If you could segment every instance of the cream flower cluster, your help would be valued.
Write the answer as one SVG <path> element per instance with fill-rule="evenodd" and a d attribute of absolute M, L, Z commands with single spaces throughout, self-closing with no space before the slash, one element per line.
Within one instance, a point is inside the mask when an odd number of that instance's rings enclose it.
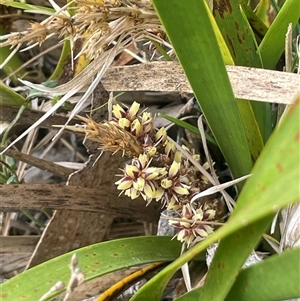
<path fill-rule="evenodd" d="M 144 111 L 139 113 L 140 105 L 135 101 L 130 108 L 126 110 L 117 104 L 113 106 L 113 118 L 110 123 L 115 125 L 122 131 L 128 132 L 135 140 L 135 144 L 140 143 L 142 151 L 132 158 L 131 164 L 127 164 L 123 170 L 122 178 L 116 182 L 117 189 L 132 199 L 135 199 L 140 196 L 149 204 L 153 200 L 162 202 L 163 206 L 178 213 L 178 219 L 168 221 L 173 226 L 179 228 L 177 239 L 189 245 L 195 241 L 203 239 L 213 232 L 213 227 L 210 222 L 214 220 L 216 214 L 217 202 L 212 201 L 196 203 L 198 202 L 189 203 L 191 199 L 195 194 L 211 186 L 208 181 L 188 160 L 182 153 L 178 151 L 175 144 L 168 139 L 165 127 L 157 130 L 153 126 L 153 119 L 150 113 Z M 184 147 L 194 159 L 200 161 L 200 156 L 192 153 L 185 147 Z M 133 150 L 127 150 L 127 153 L 134 154 Z M 202 165 L 208 170 L 208 164 Z"/>

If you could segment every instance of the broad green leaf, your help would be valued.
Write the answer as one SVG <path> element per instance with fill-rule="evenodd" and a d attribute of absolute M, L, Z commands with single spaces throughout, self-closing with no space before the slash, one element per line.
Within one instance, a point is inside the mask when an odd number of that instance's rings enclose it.
<path fill-rule="evenodd" d="M 286 300 L 300 297 L 300 286 L 296 284 L 300 282 L 299 263 L 300 253 L 300 249 L 299 247 L 271 257 L 260 263 L 242 271 L 241 272 L 234 285 L 227 296 L 225 300 L 253 301 Z"/>
<path fill-rule="evenodd" d="M 221 241 L 215 254 L 214 259 L 211 265 L 203 288 L 199 290 L 198 300 L 205 301 L 216 301 L 223 300 L 236 279 L 236 276 L 251 252 L 255 247 L 268 226 L 272 220 L 275 212 L 273 214 L 244 228 L 242 228 L 238 231 L 228 236 Z M 218 292 L 215 291 L 216 282 L 218 285 Z"/>
<path fill-rule="evenodd" d="M 300 286 L 294 284 L 300 283 L 299 265 L 300 249 L 297 248 L 271 257 L 262 262 L 241 271 L 229 293 L 225 299 L 227 301 L 237 300 L 242 301 L 255 301 L 286 300 L 300 297 Z M 196 289 L 175 300 L 177 301 L 187 301 L 198 300 L 200 289 Z"/>
<path fill-rule="evenodd" d="M 201 301 L 210 300 L 223 300 L 232 285 L 245 258 L 245 254 L 254 247 L 253 243 L 259 239 L 263 230 L 277 211 L 289 204 L 298 202 L 300 197 L 299 192 L 299 166 L 294 162 L 298 162 L 299 156 L 300 139 L 299 126 L 300 104 L 300 95 L 279 128 L 275 130 L 267 143 L 255 165 L 252 172 L 253 175 L 248 179 L 242 191 L 232 215 L 226 224 L 206 239 L 197 244 L 168 266 L 146 283 L 131 300 L 140 301 L 149 299 L 155 301 L 159 299 L 165 287 L 172 276 L 184 263 L 192 259 L 198 252 L 202 252 L 211 244 L 223 238 L 216 254 L 217 258 L 212 262 L 204 287 L 200 289 L 201 295 Z M 226 245 L 224 242 L 229 235 L 230 241 L 240 241 L 246 246 L 234 245 Z M 243 237 L 239 240 L 239 236 L 250 232 L 250 242 L 248 247 L 248 237 Z M 229 265 L 232 264 L 232 257 L 237 261 L 231 269 Z M 237 256 L 235 249 L 241 250 L 242 254 Z M 229 284 L 226 280 L 226 277 L 232 278 Z M 196 300 L 200 300 L 199 293 Z M 250 231 L 254 231 L 253 235 Z"/>
<path fill-rule="evenodd" d="M 85 282 L 114 271 L 134 266 L 155 262 L 172 261 L 179 256 L 181 249 L 181 243 L 175 240 L 171 241 L 171 237 L 151 236 L 149 237 L 137 237 L 122 239 L 100 243 L 82 248 L 63 255 L 48 261 L 30 269 L 16 276 L 0 285 L 0 299 L 4 301 L 36 301 L 52 287 L 56 282 L 60 280 L 67 284 L 70 276 L 70 271 L 68 265 L 73 254 L 76 253 L 79 261 L 79 266 L 85 275 Z"/>
<path fill-rule="evenodd" d="M 180 127 L 184 128 L 200 136 L 200 132 L 198 128 L 182 120 L 180 120 L 174 117 L 167 115 L 168 114 L 159 113 L 159 116 L 164 118 L 172 122 Z M 205 134 L 205 136 L 206 140 L 216 145 L 215 139 L 209 135 L 207 134 Z"/>
<path fill-rule="evenodd" d="M 240 177 L 250 172 L 252 165 L 251 157 L 238 105 L 233 93 L 211 21 L 210 22 L 211 15 L 204 1 L 191 0 L 187 2 L 179 0 L 169 1 L 154 0 L 153 3 L 161 21 L 176 52 L 178 58 L 188 79 L 208 123 L 219 146 L 235 178 Z"/>
<path fill-rule="evenodd" d="M 278 61 L 284 50 L 285 42 L 285 36 L 287 32 L 288 24 L 292 23 L 293 29 L 297 23 L 300 16 L 300 0 L 286 0 L 266 34 L 259 46 L 258 52 L 260 52 L 263 62 L 264 67 L 268 69 L 274 69 Z"/>
<path fill-rule="evenodd" d="M 20 95 L 9 88 L 5 85 L 0 83 L 0 105 L 8 105 L 15 106 L 19 107 L 26 103 L 26 102 L 25 98 Z"/>

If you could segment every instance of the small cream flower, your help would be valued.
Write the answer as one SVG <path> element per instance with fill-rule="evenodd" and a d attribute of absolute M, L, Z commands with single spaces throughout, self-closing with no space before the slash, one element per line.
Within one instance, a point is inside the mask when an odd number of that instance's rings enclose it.
<path fill-rule="evenodd" d="M 138 112 L 140 107 L 140 104 L 136 102 L 133 102 L 127 113 L 127 118 L 131 121 L 135 120 L 137 117 Z"/>
<path fill-rule="evenodd" d="M 112 112 L 115 118 L 116 117 L 119 121 L 119 119 L 124 118 L 126 117 L 126 113 L 124 109 L 118 104 L 114 105 L 113 104 L 113 108 Z"/>

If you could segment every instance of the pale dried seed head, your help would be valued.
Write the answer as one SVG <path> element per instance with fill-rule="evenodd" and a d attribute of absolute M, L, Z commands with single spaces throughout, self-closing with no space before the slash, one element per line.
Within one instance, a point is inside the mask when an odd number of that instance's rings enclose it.
<path fill-rule="evenodd" d="M 99 143 L 99 149 L 102 149 L 104 151 L 109 151 L 115 153 L 122 150 L 123 155 L 125 154 L 132 157 L 136 156 L 136 157 L 143 153 L 143 148 L 142 144 L 138 141 L 136 137 L 112 122 L 97 123 L 90 118 L 80 116 L 76 116 L 80 119 L 85 122 L 85 126 L 79 130 L 85 133 L 87 139 L 92 140 Z"/>

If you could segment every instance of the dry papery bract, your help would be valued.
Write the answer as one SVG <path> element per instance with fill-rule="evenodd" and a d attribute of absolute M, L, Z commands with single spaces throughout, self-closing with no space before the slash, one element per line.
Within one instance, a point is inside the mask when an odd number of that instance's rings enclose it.
<path fill-rule="evenodd" d="M 121 36 L 132 37 L 132 40 L 143 39 L 147 37 L 162 42 L 165 34 L 153 7 L 150 1 L 128 1 L 124 0 L 86 1 L 72 1 L 62 8 L 57 5 L 53 0 L 49 0 L 56 12 L 51 15 L 41 22 L 31 22 L 31 27 L 22 32 L 16 32 L 1 36 L 1 40 L 7 40 L 0 44 L 1 47 L 9 45 L 14 47 L 26 44 L 28 49 L 41 44 L 47 39 L 55 35 L 62 39 L 69 39 L 71 44 L 72 50 L 75 43 L 78 39 L 83 39 L 84 44 L 78 56 L 84 53 L 91 58 L 95 58 L 105 52 L 110 45 Z M 45 13 L 44 11 L 38 11 L 39 15 Z"/>
<path fill-rule="evenodd" d="M 86 138 L 99 142 L 99 148 L 105 151 L 115 152 L 120 151 L 125 155 L 131 158 L 131 162 L 126 164 L 120 175 L 120 179 L 115 183 L 120 191 L 133 200 L 140 196 L 149 204 L 152 201 L 160 201 L 165 208 L 176 212 L 177 218 L 169 220 L 169 224 L 179 229 L 177 239 L 189 246 L 194 243 L 205 238 L 214 231 L 215 226 L 222 217 L 223 211 L 223 202 L 217 193 L 192 202 L 192 198 L 200 192 L 213 186 L 204 175 L 179 151 L 174 143 L 169 139 L 165 128 L 155 129 L 153 125 L 153 118 L 151 114 L 145 111 L 140 112 L 140 104 L 135 102 L 127 109 L 122 107 L 118 104 L 112 106 L 112 120 L 101 123 L 96 123 L 92 119 L 81 117 L 85 125 L 68 126 L 69 129 L 86 133 Z M 190 156 L 202 164 L 205 169 L 210 172 L 209 165 L 200 161 L 200 156 L 183 146 Z"/>

